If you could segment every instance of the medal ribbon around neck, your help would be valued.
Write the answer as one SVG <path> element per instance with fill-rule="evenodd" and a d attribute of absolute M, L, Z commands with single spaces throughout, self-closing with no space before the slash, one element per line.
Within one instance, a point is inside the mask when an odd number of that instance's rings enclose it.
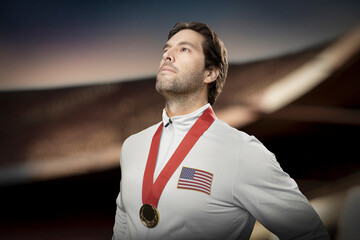
<path fill-rule="evenodd" d="M 154 135 L 152 140 L 147 162 L 144 174 L 143 183 L 142 194 L 142 198 L 143 204 L 149 204 L 156 208 L 161 194 L 165 186 L 175 171 L 192 148 L 198 140 L 214 121 L 216 117 L 211 107 L 208 107 L 204 112 L 191 128 L 185 136 L 168 162 L 160 173 L 155 182 L 153 180 L 156 163 L 159 147 L 163 124 L 161 123 Z"/>

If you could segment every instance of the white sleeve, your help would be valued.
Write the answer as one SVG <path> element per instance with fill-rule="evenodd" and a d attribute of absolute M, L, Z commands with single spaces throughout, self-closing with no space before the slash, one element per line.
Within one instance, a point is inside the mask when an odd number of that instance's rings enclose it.
<path fill-rule="evenodd" d="M 256 138 L 252 137 L 248 145 L 240 150 L 240 161 L 237 179 L 233 187 L 234 199 L 235 203 L 245 209 L 266 228 L 281 239 L 330 239 L 328 234 L 321 220 L 316 212 L 305 197 L 300 191 L 295 181 L 286 173 L 281 168 L 274 155 L 265 148 Z"/>
<path fill-rule="evenodd" d="M 116 211 L 115 222 L 113 229 L 113 233 L 112 240 L 121 240 L 125 239 L 126 234 L 127 230 L 127 218 L 125 209 L 122 202 L 121 189 L 116 200 L 117 207 Z"/>
<path fill-rule="evenodd" d="M 127 227 L 127 216 L 125 208 L 123 204 L 122 195 L 122 178 L 121 176 L 120 185 L 120 191 L 117 197 L 116 201 L 117 209 L 116 207 L 115 223 L 113 229 L 113 233 L 112 240 L 122 240 L 126 239 Z M 123 145 L 123 149 L 121 150 L 120 159 L 120 169 L 122 170 L 123 159 L 124 143 Z"/>

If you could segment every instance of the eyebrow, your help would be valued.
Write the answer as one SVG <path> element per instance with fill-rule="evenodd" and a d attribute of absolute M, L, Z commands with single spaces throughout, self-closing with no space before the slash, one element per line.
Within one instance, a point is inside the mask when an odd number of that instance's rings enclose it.
<path fill-rule="evenodd" d="M 181 41 L 183 42 L 180 42 L 176 45 L 180 46 L 187 45 L 195 49 L 197 48 L 193 43 L 185 41 Z M 163 48 L 164 49 L 165 49 L 169 47 L 171 47 L 171 45 L 167 43 L 166 43 Z"/>

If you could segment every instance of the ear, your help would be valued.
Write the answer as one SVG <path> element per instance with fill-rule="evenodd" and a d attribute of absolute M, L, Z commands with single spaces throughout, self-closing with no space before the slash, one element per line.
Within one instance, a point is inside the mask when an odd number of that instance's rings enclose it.
<path fill-rule="evenodd" d="M 204 83 L 210 84 L 210 83 L 214 82 L 217 78 L 219 74 L 219 70 L 217 68 L 213 68 L 209 70 L 205 70 L 205 76 Z"/>

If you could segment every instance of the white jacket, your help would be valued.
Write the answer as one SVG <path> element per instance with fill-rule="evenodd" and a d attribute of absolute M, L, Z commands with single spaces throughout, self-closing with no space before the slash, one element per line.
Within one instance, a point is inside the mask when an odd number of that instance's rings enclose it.
<path fill-rule="evenodd" d="M 159 124 L 154 125 L 130 137 L 124 142 L 121 154 L 121 189 L 116 201 L 117 205 L 113 239 L 150 239 L 184 239 L 188 240 L 197 239 L 249 239 L 256 219 L 281 239 L 330 239 L 319 217 L 308 201 L 299 190 L 295 181 L 286 173 L 282 170 L 274 155 L 269 151 L 254 137 L 231 127 L 221 120 L 217 119 L 201 137 L 174 173 L 165 187 L 158 202 L 159 222 L 155 228 L 146 228 L 139 219 L 139 211 L 142 204 L 142 184 L 145 167 L 152 138 Z M 154 177 L 154 181 L 183 137 L 196 120 L 209 105 L 206 105 L 192 114 L 172 118 L 172 124 L 163 129 Z M 200 191 L 177 188 L 182 167 L 193 168 L 211 173 L 213 176 L 210 195 Z M 163 120 L 164 126 L 170 121 L 163 110 Z"/>

